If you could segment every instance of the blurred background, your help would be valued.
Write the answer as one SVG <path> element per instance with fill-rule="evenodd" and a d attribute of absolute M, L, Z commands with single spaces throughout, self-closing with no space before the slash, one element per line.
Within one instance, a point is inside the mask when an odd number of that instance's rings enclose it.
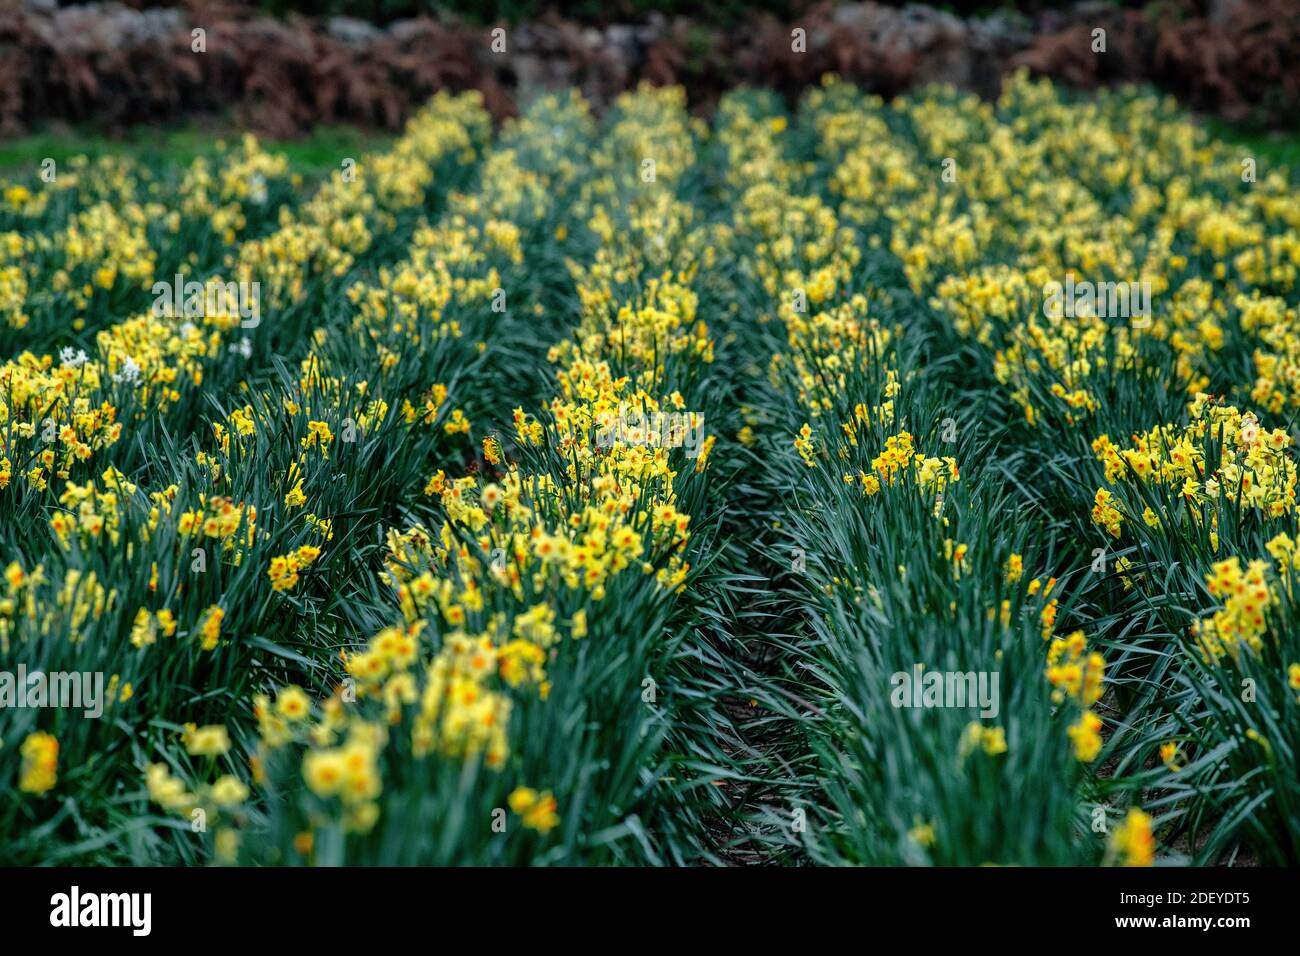
<path fill-rule="evenodd" d="M 1145 83 L 1172 95 L 1224 135 L 1249 142 L 1264 155 L 1295 162 L 1300 105 L 1300 0 L 1158 0 L 1146 3 L 1099 2 L 811 3 L 794 0 L 580 0 L 561 4 L 535 0 L 301 0 L 63 3 L 52 0 L 0 0 L 0 170 L 61 149 L 167 149 L 182 157 L 221 131 L 251 130 L 277 142 L 306 170 L 363 140 L 368 144 L 396 131 L 415 108 L 438 89 L 480 89 L 495 117 L 508 116 L 540 88 L 576 86 L 598 106 L 640 81 L 685 86 L 693 109 L 706 114 L 722 93 L 736 85 L 767 86 L 791 97 L 829 71 L 888 97 L 929 82 L 946 82 L 993 97 L 1005 72 L 1022 68 L 1080 89 L 1119 83 Z"/>

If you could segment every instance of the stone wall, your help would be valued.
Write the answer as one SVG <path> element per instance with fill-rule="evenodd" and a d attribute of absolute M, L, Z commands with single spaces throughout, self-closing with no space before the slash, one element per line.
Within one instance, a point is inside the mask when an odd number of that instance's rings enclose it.
<path fill-rule="evenodd" d="M 893 7 L 875 3 L 823 4 L 793 23 L 758 16 L 741 34 L 678 17 L 599 27 L 549 16 L 507 28 L 504 52 L 493 51 L 491 29 L 419 17 L 381 27 L 349 18 L 273 20 L 238 5 L 198 1 L 182 7 L 135 10 L 114 2 L 62 8 L 30 0 L 21 7 L 0 12 L 0 135 L 13 135 L 49 120 L 91 123 L 105 127 L 233 112 L 240 122 L 273 134 L 290 134 L 320 122 L 347 122 L 395 129 L 436 89 L 479 88 L 496 116 L 510 115 L 537 88 L 577 86 L 599 106 L 639 81 L 685 84 L 694 105 L 704 111 L 726 90 L 738 84 L 769 86 L 793 96 L 831 70 L 888 96 L 929 81 L 947 82 L 993 96 L 1005 72 L 1021 66 L 1084 88 L 1119 81 L 1149 81 L 1177 95 L 1194 108 L 1271 124 L 1294 124 L 1300 116 L 1300 0 L 1214 0 L 1206 5 L 1185 0 L 1142 11 L 1124 10 L 1105 3 L 1085 3 L 1030 19 L 1010 11 L 967 20 L 925 5 Z M 1093 51 L 1097 29 L 1105 30 L 1105 53 Z M 801 50 L 793 39 L 795 29 L 804 30 Z M 196 51 L 195 29 L 202 31 L 202 52 Z"/>

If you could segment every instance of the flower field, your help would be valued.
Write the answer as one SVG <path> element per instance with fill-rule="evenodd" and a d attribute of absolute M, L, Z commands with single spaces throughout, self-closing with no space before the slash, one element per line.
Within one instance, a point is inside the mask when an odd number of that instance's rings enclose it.
<path fill-rule="evenodd" d="M 22 864 L 453 865 L 1220 865 L 1300 863 L 1300 544 L 1295 444 L 1300 396 L 1300 204 L 1292 174 L 1215 140 L 1170 101 L 1127 88 L 1085 97 L 1015 74 L 994 103 L 936 86 L 887 102 L 830 77 L 792 106 L 764 91 L 733 91 L 707 121 L 690 113 L 681 89 L 641 87 L 598 116 L 577 93 L 547 96 L 496 129 L 477 94 L 438 94 L 383 153 L 347 158 L 321 183 L 307 182 L 251 136 L 181 166 L 164 157 L 67 160 L 0 185 L 0 863 Z"/>

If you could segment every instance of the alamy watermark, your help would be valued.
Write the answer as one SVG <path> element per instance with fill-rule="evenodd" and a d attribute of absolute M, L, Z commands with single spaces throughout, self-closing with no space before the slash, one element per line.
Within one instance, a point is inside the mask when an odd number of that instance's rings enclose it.
<path fill-rule="evenodd" d="M 57 893 L 51 896 L 50 926 L 57 928 L 110 928 L 114 927 L 129 928 L 136 937 L 149 936 L 151 931 L 152 894 L 148 892 L 124 892 L 120 893 L 100 892 L 81 892 L 79 885 L 72 885 L 68 893 Z"/>
<path fill-rule="evenodd" d="M 927 670 L 923 664 L 916 663 L 911 672 L 901 671 L 891 674 L 891 704 L 897 708 L 968 708 L 978 706 L 981 718 L 996 718 L 1000 709 L 1000 672 L 959 672 Z"/>
<path fill-rule="evenodd" d="M 25 665 L 19 664 L 17 672 L 0 671 L 0 708 L 82 709 L 85 717 L 95 720 L 103 715 L 103 700 L 104 672 L 56 672 L 28 671 Z"/>
<path fill-rule="evenodd" d="M 256 328 L 260 323 L 260 282 L 187 281 L 183 273 L 177 273 L 172 281 L 161 280 L 154 283 L 150 291 L 155 297 L 151 312 L 157 317 L 171 316 L 181 318 L 239 316 L 241 328 Z"/>
<path fill-rule="evenodd" d="M 1043 284 L 1043 311 L 1047 318 L 1062 318 L 1094 317 L 1109 319 L 1120 318 L 1131 319 L 1133 328 L 1145 328 L 1151 325 L 1151 282 L 1147 280 L 1139 281 L 1076 282 L 1072 274 L 1068 274 L 1064 283 L 1053 281 Z"/>
<path fill-rule="evenodd" d="M 684 448 L 688 457 L 697 458 L 705 441 L 704 418 L 702 413 L 652 411 L 644 412 L 638 408 L 632 409 L 625 403 L 620 403 L 617 415 L 608 412 L 597 417 L 595 441 L 598 447 L 609 448 L 616 444 L 671 448 Z"/>

